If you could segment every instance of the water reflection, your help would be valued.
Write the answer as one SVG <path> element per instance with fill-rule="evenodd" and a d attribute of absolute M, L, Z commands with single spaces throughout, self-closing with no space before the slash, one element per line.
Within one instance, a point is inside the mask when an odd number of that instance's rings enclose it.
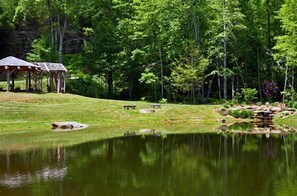
<path fill-rule="evenodd" d="M 0 156 L 1 163 L 0 166 L 0 185 L 4 187 L 11 188 L 21 187 L 33 183 L 34 181 L 43 182 L 54 180 L 62 180 L 67 175 L 66 156 L 65 148 L 56 147 L 58 148 L 45 151 L 39 150 L 38 151 L 34 150 L 26 152 L 20 153 L 13 153 L 7 152 L 5 156 Z"/>
<path fill-rule="evenodd" d="M 20 187 L 31 183 L 35 180 L 40 181 L 59 180 L 61 180 L 66 176 L 67 172 L 67 167 L 61 168 L 49 168 L 47 167 L 33 173 L 28 173 L 6 174 L 2 174 L 0 177 L 0 185 L 10 188 Z"/>
<path fill-rule="evenodd" d="M 236 123 L 229 125 L 223 125 L 218 128 L 218 130 L 225 132 L 228 132 L 242 134 L 269 134 L 279 134 L 296 133 L 296 130 L 293 128 L 283 125 L 280 124 L 276 125 L 271 121 L 256 121 L 254 122 L 242 122 Z"/>
<path fill-rule="evenodd" d="M 297 195 L 296 185 L 297 181 L 296 158 L 296 145 L 297 137 L 293 135 L 272 135 L 269 139 L 262 135 L 242 135 L 221 133 L 223 134 L 204 134 L 170 135 L 166 138 L 150 136 L 140 137 L 126 137 L 78 145 L 61 150 L 57 154 L 57 149 L 43 150 L 41 149 L 24 153 L 14 154 L 9 154 L 9 164 L 6 164 L 7 154 L 0 154 L 0 176 L 5 176 L 9 179 L 16 180 L 18 173 L 22 174 L 25 184 L 17 183 L 17 186 L 10 184 L 0 183 L 0 195 L 32 195 L 32 193 L 42 192 L 38 195 L 254 195 Z"/>

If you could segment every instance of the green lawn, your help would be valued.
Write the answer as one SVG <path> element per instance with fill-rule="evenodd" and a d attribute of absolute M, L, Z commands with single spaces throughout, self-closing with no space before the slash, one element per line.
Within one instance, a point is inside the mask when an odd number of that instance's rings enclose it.
<path fill-rule="evenodd" d="M 162 105 L 162 109 L 150 114 L 141 114 L 138 109 L 149 108 L 150 103 L 138 101 L 119 101 L 89 98 L 70 94 L 53 94 L 55 93 L 43 94 L 11 93 L 2 92 L 0 95 L 0 150 L 8 149 L 12 150 L 16 150 L 39 147 L 47 147 L 61 145 L 66 146 L 96 140 L 122 136 L 125 131 L 134 131 L 138 134 L 140 134 L 139 130 L 147 128 L 155 129 L 163 134 L 179 133 L 202 132 L 214 131 L 220 125 L 220 121 L 223 117 L 213 110 L 218 106 L 207 105 L 190 105 L 168 104 Z M 55 132 L 51 130 L 51 123 L 56 121 L 75 121 L 90 125 L 87 129 L 65 132 Z M 124 110 L 122 106 L 126 104 L 132 104 L 137 106 L 137 110 Z"/>

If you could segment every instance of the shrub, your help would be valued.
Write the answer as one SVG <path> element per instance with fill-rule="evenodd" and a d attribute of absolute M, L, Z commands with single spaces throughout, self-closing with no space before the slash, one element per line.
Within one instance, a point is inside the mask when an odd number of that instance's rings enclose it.
<path fill-rule="evenodd" d="M 248 110 L 231 110 L 227 112 L 229 113 L 228 114 L 234 117 L 235 118 L 243 118 L 243 119 L 247 118 L 251 118 L 255 115 L 254 114 L 252 111 Z"/>
<path fill-rule="evenodd" d="M 240 116 L 240 110 L 230 110 L 229 109 L 228 114 L 234 117 L 235 118 L 239 118 Z"/>
<path fill-rule="evenodd" d="M 293 101 L 291 108 L 297 109 L 297 101 Z"/>
<path fill-rule="evenodd" d="M 297 98 L 297 94 L 295 90 L 293 89 L 288 89 L 286 90 L 281 92 L 282 95 L 284 95 L 286 100 L 295 100 Z"/>
<path fill-rule="evenodd" d="M 242 110 L 240 113 L 240 118 L 251 118 L 255 115 L 254 114 L 252 111 L 248 110 Z"/>
<path fill-rule="evenodd" d="M 163 98 L 159 100 L 159 103 L 164 104 L 168 103 L 167 102 L 167 99 L 165 98 Z"/>
<path fill-rule="evenodd" d="M 242 90 L 243 97 L 245 102 L 247 103 L 251 102 L 256 99 L 257 99 L 256 94 L 257 96 L 258 92 L 254 87 L 254 89 L 248 88 L 244 88 L 240 89 Z"/>
<path fill-rule="evenodd" d="M 230 108 L 230 105 L 229 104 L 225 104 L 222 106 L 226 109 Z"/>
<path fill-rule="evenodd" d="M 260 106 L 264 103 L 260 102 L 257 102 L 256 105 L 258 106 Z"/>
<path fill-rule="evenodd" d="M 265 96 L 267 98 L 271 100 L 272 99 L 277 95 L 278 91 L 278 87 L 275 81 L 264 81 L 262 85 L 262 92 Z"/>
<path fill-rule="evenodd" d="M 292 107 L 294 102 L 293 100 L 288 100 L 290 101 L 286 101 L 286 106 L 288 107 Z"/>
<path fill-rule="evenodd" d="M 146 101 L 146 97 L 141 97 L 141 101 Z"/>

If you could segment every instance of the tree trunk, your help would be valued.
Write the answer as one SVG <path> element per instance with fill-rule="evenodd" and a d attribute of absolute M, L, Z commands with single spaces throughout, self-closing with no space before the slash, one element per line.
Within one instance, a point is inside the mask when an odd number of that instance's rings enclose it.
<path fill-rule="evenodd" d="M 64 37 L 67 25 L 67 21 L 66 17 L 65 17 L 63 25 L 63 28 L 61 28 L 60 23 L 60 15 L 58 15 L 58 25 L 57 29 L 58 27 L 59 39 L 59 62 L 62 63 L 63 61 L 63 51 Z"/>
<path fill-rule="evenodd" d="M 214 75 L 213 75 L 211 80 L 209 82 L 207 96 L 207 100 L 209 98 L 211 90 L 212 84 L 214 79 Z"/>
<path fill-rule="evenodd" d="M 49 17 L 50 29 L 51 45 L 54 46 L 55 42 L 54 29 L 53 21 L 52 12 L 51 4 L 51 0 L 47 0 L 47 4 L 49 13 Z"/>
<path fill-rule="evenodd" d="M 267 47 L 269 51 L 270 51 L 272 47 L 271 40 L 271 15 L 270 0 L 266 0 L 266 4 L 267 20 Z M 268 76 L 272 77 L 271 65 L 275 62 L 270 58 L 269 57 L 270 63 L 267 63 L 267 70 Z"/>
<path fill-rule="evenodd" d="M 201 103 L 204 103 L 205 101 L 205 94 L 204 96 L 205 92 L 204 85 L 204 81 L 202 81 L 201 94 Z"/>
<path fill-rule="evenodd" d="M 291 84 L 291 89 L 294 90 L 294 83 L 295 77 L 294 76 L 295 72 L 294 74 L 295 70 L 294 72 L 294 66 L 292 66 L 292 77 L 291 81 L 292 79 Z"/>
<path fill-rule="evenodd" d="M 260 63 L 259 54 L 259 50 L 257 46 L 257 66 L 258 70 L 257 68 L 258 81 L 258 85 L 259 89 L 260 98 L 262 101 L 263 96 L 262 98 L 262 90 L 261 83 L 260 68 Z"/>
<path fill-rule="evenodd" d="M 267 40 L 268 48 L 271 49 L 271 19 L 270 16 L 271 18 L 270 14 L 271 15 L 270 11 L 271 13 L 270 6 L 270 0 L 266 0 L 266 4 L 267 20 Z"/>
<path fill-rule="evenodd" d="M 227 67 L 227 34 L 226 30 L 227 32 L 226 21 L 226 9 L 225 0 L 223 2 L 224 9 L 223 16 L 224 36 L 224 60 L 223 65 L 225 70 Z M 223 86 L 224 98 L 226 101 L 228 97 L 227 96 L 227 79 L 225 75 L 224 74 L 223 81 Z"/>
<path fill-rule="evenodd" d="M 154 90 L 155 102 L 157 102 L 157 84 L 154 84 Z"/>
<path fill-rule="evenodd" d="M 129 99 L 131 99 L 133 95 L 133 79 L 131 78 L 129 78 L 129 89 L 128 87 L 129 92 L 128 93 Z"/>
<path fill-rule="evenodd" d="M 233 75 L 232 80 L 232 84 L 231 82 L 232 88 L 232 100 L 236 99 L 235 98 L 235 87 L 234 89 L 235 84 L 234 86 L 235 81 L 235 77 Z"/>
<path fill-rule="evenodd" d="M 200 43 L 198 42 L 200 42 L 199 37 L 200 32 L 199 17 L 197 17 L 197 22 L 196 20 L 196 16 L 194 12 L 193 15 L 193 19 L 194 33 L 195 41 L 197 46 L 199 46 Z"/>
<path fill-rule="evenodd" d="M 196 100 L 195 95 L 196 97 L 195 92 L 195 88 L 193 84 L 192 87 L 192 92 L 193 100 L 193 104 L 196 104 Z"/>
<path fill-rule="evenodd" d="M 159 48 L 160 62 L 160 74 L 161 88 L 161 98 L 164 98 L 164 91 L 163 76 L 163 66 L 162 53 L 162 49 L 161 44 Z"/>
<path fill-rule="evenodd" d="M 110 71 L 109 70 L 107 78 L 108 82 L 108 92 L 109 96 L 112 96 L 113 94 L 113 73 L 114 72 Z"/>
<path fill-rule="evenodd" d="M 288 71 L 288 63 L 286 63 L 285 77 L 284 87 L 284 91 L 286 91 L 287 85 Z M 283 93 L 283 99 L 282 100 L 284 104 L 285 99 L 285 95 Z"/>
<path fill-rule="evenodd" d="M 220 101 L 222 99 L 221 92 L 221 85 L 220 76 L 218 73 L 218 83 L 219 97 Z M 219 70 L 219 66 L 218 59 L 217 60 L 217 70 Z"/>

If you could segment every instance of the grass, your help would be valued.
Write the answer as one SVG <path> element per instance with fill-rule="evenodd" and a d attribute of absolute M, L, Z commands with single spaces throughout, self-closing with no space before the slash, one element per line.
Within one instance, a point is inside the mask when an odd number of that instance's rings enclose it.
<path fill-rule="evenodd" d="M 150 128 L 160 131 L 164 134 L 199 132 L 208 132 L 213 131 L 220 126 L 219 122 L 223 117 L 213 110 L 216 106 L 210 105 L 186 105 L 168 104 L 162 105 L 162 109 L 158 110 L 154 113 L 150 114 L 141 114 L 138 109 L 149 108 L 150 104 L 146 102 L 136 101 L 120 101 L 89 98 L 70 94 L 53 94 L 55 93 L 42 94 L 10 93 L 2 92 L 0 95 L 0 150 L 19 150 L 38 147 L 66 146 L 73 145 L 90 141 L 123 136 L 124 131 L 135 131 L 138 135 L 140 129 Z M 56 121 L 75 121 L 90 125 L 87 129 L 65 132 L 55 132 L 51 130 L 51 123 Z M 137 110 L 124 110 L 122 106 L 126 104 L 132 104 L 137 106 Z"/>
<path fill-rule="evenodd" d="M 294 116 L 290 116 L 286 118 L 280 119 L 277 120 L 277 123 L 286 125 L 291 127 L 297 130 L 297 115 L 292 115 Z"/>

